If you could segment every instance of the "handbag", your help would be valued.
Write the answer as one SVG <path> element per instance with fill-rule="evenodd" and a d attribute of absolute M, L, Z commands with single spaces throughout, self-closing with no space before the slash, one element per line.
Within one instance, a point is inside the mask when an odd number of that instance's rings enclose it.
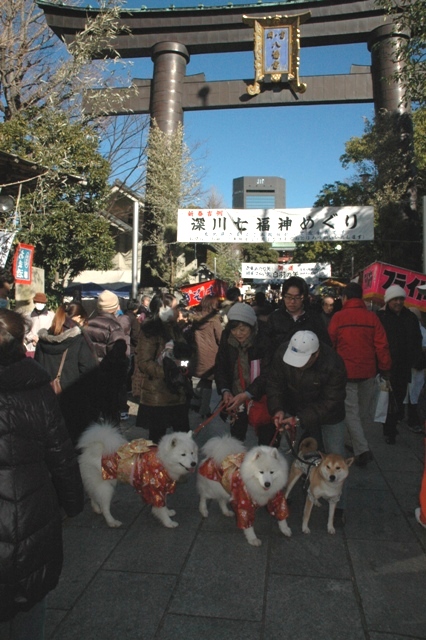
<path fill-rule="evenodd" d="M 66 349 L 63 354 L 61 360 L 59 368 L 56 376 L 50 383 L 51 386 L 53 390 L 56 395 L 60 395 L 62 392 L 62 388 L 60 382 L 62 372 L 67 353 L 68 349 Z"/>
<path fill-rule="evenodd" d="M 249 424 L 256 430 L 260 427 L 268 425 L 272 423 L 273 419 L 270 414 L 268 409 L 267 402 L 267 396 L 263 395 L 259 400 L 250 400 L 248 406 L 247 411 Z"/>

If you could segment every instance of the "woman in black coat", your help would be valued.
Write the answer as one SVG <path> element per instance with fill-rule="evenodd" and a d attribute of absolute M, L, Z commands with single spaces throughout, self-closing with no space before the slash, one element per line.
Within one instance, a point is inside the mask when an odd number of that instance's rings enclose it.
<path fill-rule="evenodd" d="M 63 356 L 63 367 L 60 380 L 62 393 L 58 396 L 62 413 L 68 430 L 72 440 L 76 443 L 83 430 L 92 422 L 96 420 L 99 414 L 98 388 L 97 384 L 98 362 L 93 345 L 84 328 L 87 321 L 87 314 L 81 303 L 74 302 L 61 305 L 56 312 L 50 330 L 43 329 L 39 331 L 39 340 L 36 347 L 35 358 L 48 372 L 52 381 L 57 376 Z"/>
<path fill-rule="evenodd" d="M 50 378 L 46 371 L 32 359 L 26 358 L 23 341 L 27 326 L 22 315 L 1 308 L 0 313 L 0 487 L 0 637 L 40 640 L 44 639 L 44 599 L 48 592 L 56 587 L 61 572 L 63 559 L 61 506 L 69 517 L 82 512 L 84 500 L 83 489 L 75 451 L 64 424 L 56 397 L 49 383 Z"/>

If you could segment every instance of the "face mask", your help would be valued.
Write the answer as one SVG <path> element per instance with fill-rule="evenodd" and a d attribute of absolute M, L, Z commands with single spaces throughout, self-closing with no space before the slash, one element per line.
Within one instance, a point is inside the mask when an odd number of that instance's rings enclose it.
<path fill-rule="evenodd" d="M 43 309 L 44 309 L 46 305 L 43 303 L 35 303 L 35 309 L 38 311 L 43 311 Z"/>

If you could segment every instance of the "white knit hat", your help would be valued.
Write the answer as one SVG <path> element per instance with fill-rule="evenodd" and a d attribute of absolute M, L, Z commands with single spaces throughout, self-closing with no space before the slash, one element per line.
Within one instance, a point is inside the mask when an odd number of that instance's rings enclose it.
<path fill-rule="evenodd" d="M 386 289 L 384 296 L 384 302 L 386 303 L 395 298 L 399 298 L 401 297 L 406 298 L 406 293 L 404 289 L 400 286 L 398 285 L 392 285 Z"/>
<path fill-rule="evenodd" d="M 312 355 L 318 351 L 319 347 L 319 341 L 317 335 L 311 331 L 297 331 L 292 337 L 284 354 L 283 359 L 285 363 L 298 368 L 305 366 Z"/>
<path fill-rule="evenodd" d="M 104 290 L 98 297 L 97 304 L 98 310 L 101 311 L 113 313 L 119 308 L 119 302 L 118 298 L 116 294 L 108 290 Z"/>
<path fill-rule="evenodd" d="M 231 307 L 227 315 L 229 321 L 239 321 L 251 326 L 255 326 L 257 321 L 256 315 L 252 307 L 245 303 L 235 302 Z"/>

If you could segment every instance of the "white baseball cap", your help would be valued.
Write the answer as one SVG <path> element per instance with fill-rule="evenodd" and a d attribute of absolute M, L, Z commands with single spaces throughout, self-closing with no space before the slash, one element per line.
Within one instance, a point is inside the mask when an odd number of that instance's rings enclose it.
<path fill-rule="evenodd" d="M 319 347 L 319 341 L 317 335 L 310 331 L 298 331 L 292 337 L 284 354 L 283 359 L 285 363 L 298 368 L 303 367 L 309 360 L 312 355 L 318 351 Z"/>

